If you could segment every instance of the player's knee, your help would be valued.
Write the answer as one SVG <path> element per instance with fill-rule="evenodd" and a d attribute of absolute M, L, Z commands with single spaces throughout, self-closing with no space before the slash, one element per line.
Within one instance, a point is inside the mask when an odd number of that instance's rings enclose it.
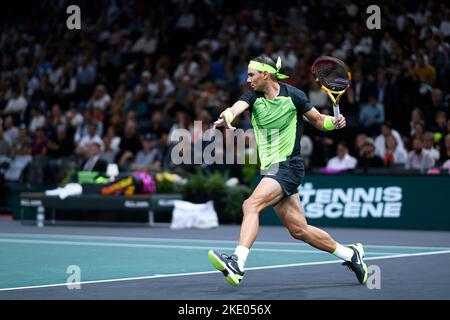
<path fill-rule="evenodd" d="M 252 199 L 253 198 L 247 198 L 243 203 L 242 207 L 243 213 L 247 215 L 250 214 L 258 214 L 259 212 L 258 206 L 257 202 Z"/>
<path fill-rule="evenodd" d="M 308 225 L 300 225 L 302 226 L 297 226 L 289 228 L 289 231 L 292 237 L 299 240 L 306 241 L 308 238 Z"/>

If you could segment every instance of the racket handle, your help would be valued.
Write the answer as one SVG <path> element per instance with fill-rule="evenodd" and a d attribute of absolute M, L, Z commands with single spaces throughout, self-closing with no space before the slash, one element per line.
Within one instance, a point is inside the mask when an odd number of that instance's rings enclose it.
<path fill-rule="evenodd" d="M 339 105 L 333 105 L 334 118 L 335 117 L 337 119 L 339 117 L 340 113 Z"/>

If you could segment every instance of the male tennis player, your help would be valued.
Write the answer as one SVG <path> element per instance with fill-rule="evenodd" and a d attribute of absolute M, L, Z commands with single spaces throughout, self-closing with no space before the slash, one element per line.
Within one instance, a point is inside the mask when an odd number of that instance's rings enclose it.
<path fill-rule="evenodd" d="M 208 257 L 214 267 L 223 273 L 227 281 L 233 286 L 237 286 L 243 278 L 245 265 L 249 251 L 256 239 L 259 227 L 259 215 L 266 207 L 273 206 L 278 216 L 294 238 L 303 241 L 316 248 L 330 253 L 344 260 L 344 264 L 356 273 L 358 281 L 362 284 L 367 282 L 368 270 L 363 260 L 365 250 L 360 243 L 345 246 L 338 243 L 325 231 L 307 224 L 298 191 L 304 177 L 304 165 L 300 155 L 300 140 L 303 115 L 318 129 L 328 131 L 345 127 L 346 123 L 345 119 L 341 114 L 337 119 L 320 113 L 310 103 L 304 92 L 287 84 L 277 81 L 289 77 L 280 73 L 281 63 L 280 57 L 276 62 L 264 55 L 251 60 L 248 66 L 248 81 L 252 89 L 241 97 L 232 107 L 225 110 L 213 126 L 236 130 L 231 124 L 236 117 L 249 108 L 261 163 L 262 179 L 251 195 L 243 204 L 243 220 L 241 226 L 239 241 L 233 255 L 229 256 L 210 249 Z"/>

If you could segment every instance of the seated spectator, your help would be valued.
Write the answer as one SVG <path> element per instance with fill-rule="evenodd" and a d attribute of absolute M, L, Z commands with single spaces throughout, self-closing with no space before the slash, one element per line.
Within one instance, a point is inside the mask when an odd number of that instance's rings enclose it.
<path fill-rule="evenodd" d="M 340 142 L 337 146 L 337 155 L 329 160 L 325 169 L 325 170 L 330 171 L 343 171 L 350 170 L 355 168 L 357 164 L 357 159 L 353 157 L 348 153 L 348 149 L 346 144 L 344 143 L 346 142 Z"/>
<path fill-rule="evenodd" d="M 158 44 L 158 32 L 153 31 L 147 28 L 141 38 L 139 38 L 133 46 L 132 48 L 132 52 L 135 52 L 149 54 L 153 54 L 157 48 Z"/>
<path fill-rule="evenodd" d="M 3 180 L 4 173 L 5 173 L 11 162 L 11 157 L 12 153 L 11 146 L 8 141 L 7 142 L 4 138 L 4 134 L 3 130 L 0 125 L 0 180 Z"/>
<path fill-rule="evenodd" d="M 380 168 L 384 166 L 384 164 L 383 159 L 379 156 L 375 154 L 375 146 L 374 142 L 372 138 L 367 138 L 364 143 L 363 147 L 361 151 L 361 156 L 357 158 L 358 164 L 358 168 L 363 168 L 366 170 L 369 168 Z"/>
<path fill-rule="evenodd" d="M 422 139 L 418 138 L 413 138 L 413 149 L 408 155 L 407 162 L 406 160 L 405 167 L 406 169 L 427 170 L 431 168 L 435 165 L 435 162 L 429 153 L 425 152 L 423 149 L 423 143 Z"/>
<path fill-rule="evenodd" d="M 112 126 L 109 126 L 104 137 L 103 138 L 104 147 L 105 147 L 102 157 L 105 160 L 109 163 L 114 163 L 114 161 L 119 151 L 119 149 L 121 138 L 116 134 L 115 127 L 111 125 Z"/>
<path fill-rule="evenodd" d="M 4 136 L 4 132 L 2 128 L 0 126 L 0 157 L 10 157 L 12 149 L 10 144 L 9 141 L 6 140 Z"/>
<path fill-rule="evenodd" d="M 4 115 L 12 115 L 13 117 L 17 124 L 18 122 L 21 114 L 25 112 L 28 105 L 28 103 L 24 96 L 21 93 L 19 88 L 15 87 L 12 90 L 12 95 L 10 99 L 9 99 L 3 112 Z"/>
<path fill-rule="evenodd" d="M 104 173 L 106 172 L 108 163 L 104 160 L 101 157 L 101 151 L 102 145 L 96 142 L 92 142 L 89 146 L 88 148 L 87 157 L 86 161 L 83 163 L 80 169 L 83 171 L 95 171 L 99 172 Z"/>
<path fill-rule="evenodd" d="M 318 110 L 322 111 L 322 109 L 329 105 L 329 98 L 327 94 L 319 87 L 313 77 L 311 75 L 310 80 L 310 89 L 308 95 L 310 101 Z"/>
<path fill-rule="evenodd" d="M 31 133 L 36 133 L 34 132 L 38 129 L 36 128 L 44 127 L 45 123 L 45 117 L 42 113 L 41 109 L 38 107 L 33 107 L 31 111 L 31 120 L 29 124 L 28 128 Z"/>
<path fill-rule="evenodd" d="M 367 138 L 368 138 L 366 134 L 362 133 L 358 133 L 355 139 L 354 151 L 354 155 L 356 156 L 356 158 L 363 156 L 362 155 L 364 144 Z"/>
<path fill-rule="evenodd" d="M 382 157 L 386 166 L 389 167 L 397 165 L 404 165 L 406 161 L 407 157 L 407 153 L 405 149 L 399 145 L 398 146 L 397 141 L 393 135 L 388 135 L 385 139 L 385 148 L 384 153 Z"/>
<path fill-rule="evenodd" d="M 25 170 L 32 161 L 33 160 L 32 153 L 32 145 L 27 143 L 23 145 L 21 150 L 14 157 L 5 173 L 5 179 L 9 181 L 19 182 L 25 178 L 25 180 L 31 180 L 24 177 Z"/>
<path fill-rule="evenodd" d="M 65 113 L 65 123 L 67 126 L 71 126 L 74 128 L 82 127 L 80 126 L 82 125 L 84 120 L 83 116 L 79 111 L 74 102 L 69 105 L 69 111 L 68 109 Z"/>
<path fill-rule="evenodd" d="M 449 160 L 450 160 L 450 133 L 446 135 L 444 139 L 444 147 L 441 153 L 440 161 L 439 162 L 443 163 Z"/>
<path fill-rule="evenodd" d="M 86 154 L 90 145 L 95 142 L 99 144 L 102 150 L 103 148 L 103 142 L 99 135 L 97 133 L 97 127 L 95 123 L 91 121 L 88 125 L 88 134 L 82 137 L 81 139 L 77 145 L 76 150 L 76 154 L 82 156 Z"/>
<path fill-rule="evenodd" d="M 18 129 L 14 124 L 13 119 L 11 116 L 7 116 L 4 120 L 3 124 L 4 132 L 4 138 L 9 142 L 12 147 L 16 144 L 19 130 Z"/>
<path fill-rule="evenodd" d="M 118 163 L 120 167 L 121 165 L 125 167 L 132 161 L 137 153 L 141 148 L 141 143 L 137 133 L 136 122 L 128 121 L 125 127 L 125 131 L 121 139 L 119 147 L 120 151 L 116 157 L 117 164 Z"/>
<path fill-rule="evenodd" d="M 384 106 L 379 102 L 375 96 L 370 96 L 368 103 L 363 105 L 360 112 L 359 117 L 359 121 L 363 131 L 370 136 L 371 136 L 380 129 L 381 124 L 385 121 L 384 114 Z"/>
<path fill-rule="evenodd" d="M 154 148 L 157 141 L 156 136 L 150 134 L 146 134 L 141 141 L 142 141 L 142 150 L 138 151 L 134 161 L 129 168 L 133 171 L 146 171 L 146 172 L 157 169 L 161 169 L 162 157 L 160 151 L 156 148 Z"/>
<path fill-rule="evenodd" d="M 432 132 L 427 132 L 424 134 L 423 143 L 423 147 L 424 151 L 428 152 L 431 156 L 435 162 L 438 162 L 440 158 L 440 154 L 439 150 L 436 149 L 434 145 L 434 137 Z"/>
<path fill-rule="evenodd" d="M 108 93 L 107 94 L 106 87 L 103 85 L 97 85 L 94 92 L 89 100 L 87 104 L 87 108 L 94 110 L 98 109 L 102 111 L 105 111 L 110 105 L 112 100 Z"/>
<path fill-rule="evenodd" d="M 313 143 L 311 139 L 308 135 L 302 134 L 300 143 L 301 145 L 301 156 L 304 162 L 305 168 L 308 169 L 310 168 L 310 158 L 312 154 L 313 150 Z"/>
<path fill-rule="evenodd" d="M 386 121 L 381 126 L 381 134 L 375 138 L 375 151 L 378 156 L 383 157 L 385 153 L 386 139 L 388 136 L 392 135 L 396 141 L 396 144 L 402 149 L 404 149 L 404 144 L 402 139 L 398 131 L 392 128 L 392 124 L 390 122 Z"/>
<path fill-rule="evenodd" d="M 415 75 L 419 77 L 421 81 L 429 85 L 433 85 L 436 79 L 436 71 L 434 67 L 426 62 L 423 54 L 418 54 L 416 64 L 414 70 Z"/>
<path fill-rule="evenodd" d="M 70 156 L 74 151 L 74 145 L 73 138 L 70 133 L 68 135 L 67 128 L 63 125 L 59 125 L 57 128 L 57 134 L 55 138 L 50 140 L 48 144 L 48 155 L 50 158 L 59 159 Z"/>
<path fill-rule="evenodd" d="M 445 111 L 441 110 L 437 110 L 435 114 L 435 117 L 434 122 L 430 127 L 429 125 L 429 130 L 433 133 L 439 133 L 443 135 L 445 135 L 445 134 L 447 130 L 447 115 Z"/>
<path fill-rule="evenodd" d="M 28 131 L 25 125 L 21 124 L 19 127 L 18 135 L 17 139 L 16 144 L 12 146 L 12 157 L 15 157 L 16 155 L 23 154 L 23 149 L 25 145 L 30 146 L 32 145 L 32 140 L 28 133 Z"/>
<path fill-rule="evenodd" d="M 45 134 L 45 132 L 44 128 L 38 128 L 36 131 L 36 135 L 33 142 L 32 143 L 32 153 L 33 157 L 40 156 L 45 156 L 47 155 L 48 147 L 48 140 Z"/>
<path fill-rule="evenodd" d="M 414 136 L 415 132 L 415 127 L 416 123 L 421 123 L 423 126 L 425 123 L 425 118 L 422 111 L 418 108 L 415 108 L 411 113 L 410 128 L 410 136 Z"/>

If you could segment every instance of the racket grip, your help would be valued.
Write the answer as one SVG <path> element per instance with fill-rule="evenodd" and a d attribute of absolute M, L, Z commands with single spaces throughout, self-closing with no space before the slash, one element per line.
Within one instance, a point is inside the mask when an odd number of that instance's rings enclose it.
<path fill-rule="evenodd" d="M 339 105 L 333 105 L 333 109 L 334 117 L 337 119 L 339 117 L 340 113 Z"/>

